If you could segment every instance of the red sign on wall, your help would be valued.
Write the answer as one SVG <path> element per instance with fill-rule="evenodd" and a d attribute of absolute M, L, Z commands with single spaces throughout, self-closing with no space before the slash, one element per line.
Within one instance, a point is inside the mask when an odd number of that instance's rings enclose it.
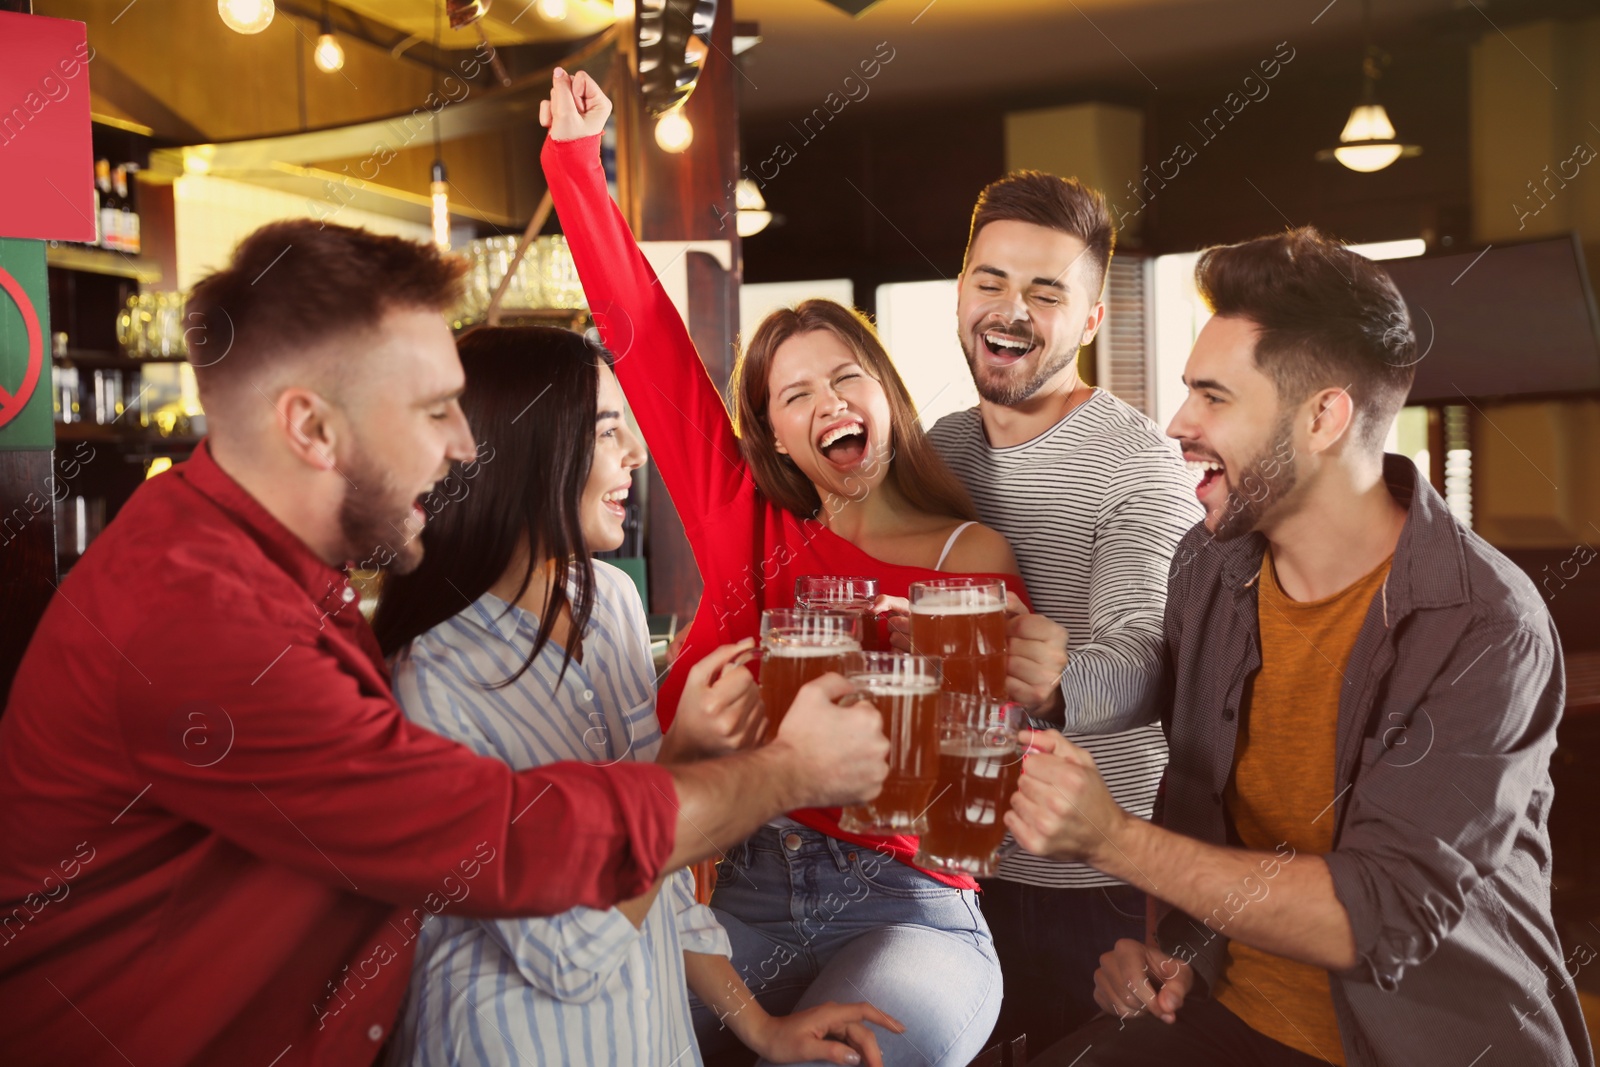
<path fill-rule="evenodd" d="M 90 117 L 89 63 L 93 56 L 86 39 L 86 26 L 80 22 L 0 11 L 0 237 L 87 241 L 94 239 L 93 160 Z"/>

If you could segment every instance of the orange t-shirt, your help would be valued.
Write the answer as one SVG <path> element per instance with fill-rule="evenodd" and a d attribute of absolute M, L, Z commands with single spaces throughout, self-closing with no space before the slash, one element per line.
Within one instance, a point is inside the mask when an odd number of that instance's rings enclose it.
<path fill-rule="evenodd" d="M 1227 807 L 1244 847 L 1271 852 L 1286 843 L 1298 855 L 1320 855 L 1331 850 L 1338 709 L 1346 665 L 1370 605 L 1389 572 L 1390 559 L 1342 591 L 1322 600 L 1296 603 L 1278 584 L 1270 550 L 1263 561 L 1259 579 L 1258 611 L 1262 665 L 1250 685 L 1236 745 L 1234 771 L 1226 790 Z M 1231 942 L 1231 963 L 1213 995 L 1254 1030 L 1309 1055 L 1342 1065 L 1345 1061 L 1326 970 Z"/>

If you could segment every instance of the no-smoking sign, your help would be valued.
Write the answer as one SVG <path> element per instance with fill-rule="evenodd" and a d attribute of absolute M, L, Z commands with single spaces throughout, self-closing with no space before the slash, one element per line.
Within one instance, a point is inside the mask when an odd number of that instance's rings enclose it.
<path fill-rule="evenodd" d="M 0 378 L 21 377 L 18 381 L 0 380 L 0 428 L 9 423 L 25 409 L 42 375 L 44 353 L 43 336 L 38 314 L 28 294 L 21 284 L 10 272 L 0 266 L 0 286 L 21 315 L 26 332 L 26 360 L 19 377 L 8 367 Z"/>

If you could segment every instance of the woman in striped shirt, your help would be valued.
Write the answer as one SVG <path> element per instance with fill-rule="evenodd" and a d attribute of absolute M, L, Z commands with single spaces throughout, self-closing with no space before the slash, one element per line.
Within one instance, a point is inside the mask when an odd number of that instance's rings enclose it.
<path fill-rule="evenodd" d="M 621 545 L 625 497 L 646 452 L 623 420 L 623 397 L 604 352 L 570 331 L 527 326 L 474 330 L 459 343 L 468 386 L 460 402 L 479 439 L 490 447 L 452 483 L 461 487 L 426 528 L 424 561 L 415 572 L 389 581 L 374 626 L 392 663 L 395 693 L 410 719 L 519 768 L 561 760 L 688 759 L 736 749 L 762 725 L 753 678 L 734 661 L 749 643 L 724 645 L 691 670 L 678 723 L 663 739 L 655 714 L 654 682 L 644 610 L 630 578 L 589 554 Z M 828 1005 L 776 1019 L 756 1004 L 728 961 L 729 941 L 710 909 L 695 903 L 691 874 L 681 869 L 665 876 L 648 894 L 603 912 L 580 907 L 550 918 L 490 921 L 440 914 L 424 923 L 391 1063 L 432 1067 L 518 1063 L 648 1065 L 701 1063 L 687 1004 L 686 967 L 700 997 L 730 1003 L 728 1026 L 769 1061 L 879 1062 L 875 1040 L 861 1019 L 897 1029 L 895 1021 L 866 1005 Z"/>

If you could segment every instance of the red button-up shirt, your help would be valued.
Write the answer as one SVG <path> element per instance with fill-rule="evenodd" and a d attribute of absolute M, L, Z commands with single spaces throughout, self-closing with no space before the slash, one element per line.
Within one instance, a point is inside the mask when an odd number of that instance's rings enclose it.
<path fill-rule="evenodd" d="M 519 773 L 409 723 L 394 702 L 377 645 L 343 572 L 324 563 L 214 463 L 203 443 L 194 458 L 142 486 L 61 585 L 31 641 L 0 722 L 0 1064 L 357 1064 L 370 1062 L 386 1038 L 408 979 L 416 930 L 438 911 L 490 917 L 553 914 L 577 905 L 604 907 L 648 889 L 673 845 L 677 797 L 668 773 L 652 764 L 556 765 Z"/>

